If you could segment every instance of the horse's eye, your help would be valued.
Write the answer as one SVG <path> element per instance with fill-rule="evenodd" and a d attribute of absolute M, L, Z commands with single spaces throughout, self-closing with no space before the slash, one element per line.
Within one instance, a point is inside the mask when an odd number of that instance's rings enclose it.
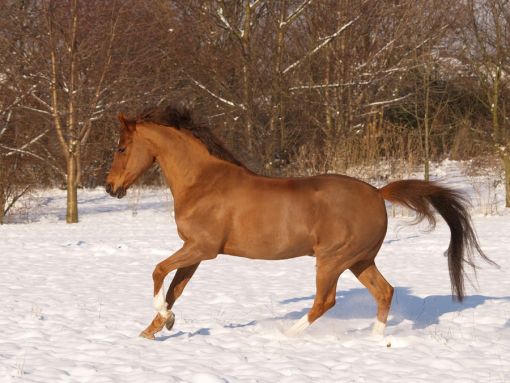
<path fill-rule="evenodd" d="M 126 149 L 125 147 L 120 147 L 122 148 L 118 148 L 117 152 L 120 153 L 124 153 Z"/>

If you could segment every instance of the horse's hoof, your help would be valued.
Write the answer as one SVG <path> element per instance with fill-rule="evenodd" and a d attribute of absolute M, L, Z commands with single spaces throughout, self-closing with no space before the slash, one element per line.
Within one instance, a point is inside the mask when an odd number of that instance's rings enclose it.
<path fill-rule="evenodd" d="M 168 330 L 172 330 L 173 327 L 175 322 L 175 316 L 173 312 L 170 312 L 170 316 L 166 319 L 165 326 L 167 329 Z"/>
<path fill-rule="evenodd" d="M 155 340 L 155 338 L 154 334 L 151 334 L 147 332 L 145 330 L 141 332 L 139 336 L 150 340 Z"/>

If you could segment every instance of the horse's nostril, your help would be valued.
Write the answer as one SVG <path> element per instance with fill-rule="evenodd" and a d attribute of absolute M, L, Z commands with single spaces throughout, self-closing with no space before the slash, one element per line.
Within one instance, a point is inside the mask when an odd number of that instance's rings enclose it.
<path fill-rule="evenodd" d="M 112 194 L 112 186 L 111 184 L 107 184 L 105 188 L 107 193 L 110 194 Z"/>

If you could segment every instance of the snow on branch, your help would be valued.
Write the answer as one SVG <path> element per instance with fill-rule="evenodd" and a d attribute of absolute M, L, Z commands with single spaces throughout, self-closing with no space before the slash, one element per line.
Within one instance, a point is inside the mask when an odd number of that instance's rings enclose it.
<path fill-rule="evenodd" d="M 4 145 L 0 145 L 0 146 L 6 150 L 8 150 L 8 152 L 3 154 L 4 158 L 12 155 L 16 153 L 21 153 L 28 154 L 25 150 L 26 148 L 35 143 L 43 137 L 44 137 L 49 130 L 50 129 L 46 129 L 46 130 L 23 145 L 21 147 L 17 148 L 10 148 Z"/>
<path fill-rule="evenodd" d="M 0 131 L 0 138 L 2 137 L 5 132 L 6 131 L 11 119 L 12 115 L 12 110 L 9 110 L 6 117 L 6 121 L 3 128 Z"/>
<path fill-rule="evenodd" d="M 221 22 L 225 28 L 235 34 L 238 38 L 242 39 L 244 32 L 242 29 L 237 29 L 232 26 L 227 19 L 224 14 L 223 9 L 222 7 L 219 7 L 216 12 Z"/>
<path fill-rule="evenodd" d="M 46 130 L 42 132 L 42 133 L 35 137 L 31 140 L 20 147 L 19 149 L 23 150 L 25 149 L 39 140 L 46 135 L 46 134 L 49 130 L 50 129 L 46 129 Z"/>
<path fill-rule="evenodd" d="M 246 110 L 246 108 L 243 104 L 239 104 L 232 101 L 230 101 L 216 94 L 210 90 L 205 86 L 193 78 L 190 78 L 193 83 L 199 87 L 218 100 L 230 106 L 241 108 L 242 110 Z"/>
<path fill-rule="evenodd" d="M 252 9 L 257 7 L 261 1 L 262 0 L 256 0 L 251 3 L 250 4 L 250 8 L 252 8 Z"/>
<path fill-rule="evenodd" d="M 51 116 L 53 115 L 49 112 L 44 110 L 31 107 L 23 105 L 19 107 L 21 108 L 32 111 L 38 113 L 44 114 L 47 115 Z"/>
<path fill-rule="evenodd" d="M 308 5 L 312 3 L 313 0 L 305 0 L 288 18 L 280 23 L 281 28 L 293 23 L 292 22 L 304 11 Z"/>
<path fill-rule="evenodd" d="M 338 88 L 351 86 L 355 86 L 368 85 L 372 83 L 369 81 L 364 81 L 362 82 L 353 82 L 345 83 L 323 84 L 313 84 L 296 86 L 289 88 L 289 91 L 308 90 L 322 89 L 329 88 Z"/>
<path fill-rule="evenodd" d="M 20 104 L 22 100 L 36 88 L 35 84 L 34 86 L 33 86 L 26 92 L 16 97 L 14 101 L 9 105 L 4 107 L 2 107 L 2 112 L 1 110 L 0 115 L 4 115 L 7 112 L 6 121 L 3 127 L 0 131 L 0 138 L 5 132 L 10 122 L 12 116 L 12 112 L 13 108 Z"/>
<path fill-rule="evenodd" d="M 389 100 L 379 101 L 375 102 L 365 105 L 365 107 L 382 106 L 391 104 L 399 102 L 409 97 L 414 94 L 412 93 L 410 93 L 406 95 L 401 97 Z"/>
<path fill-rule="evenodd" d="M 6 111 L 11 110 L 16 106 L 29 94 L 37 87 L 34 85 L 27 91 L 22 94 L 17 96 L 10 105 L 4 107 L 3 105 L 2 109 L 2 115 Z M 20 91 L 17 88 L 9 86 L 8 89 L 17 93 Z"/>
<path fill-rule="evenodd" d="M 347 23 L 334 33 L 331 35 L 324 38 L 323 41 L 310 51 L 301 58 L 293 63 L 283 70 L 282 74 L 285 74 L 296 67 L 304 62 L 308 58 L 312 56 L 338 36 L 344 31 L 358 20 L 360 17 L 359 15 Z"/>
<path fill-rule="evenodd" d="M 46 102 L 43 100 L 38 96 L 32 92 L 31 91 L 30 96 L 41 105 L 47 109 L 49 111 L 53 110 L 52 109 L 50 105 Z"/>
<path fill-rule="evenodd" d="M 32 152 L 25 150 L 17 148 L 13 148 L 0 144 L 0 148 L 9 151 L 5 156 L 11 155 L 16 153 L 23 154 L 33 157 L 47 164 L 52 168 L 58 172 L 60 174 L 65 174 L 62 170 L 42 157 Z"/>
<path fill-rule="evenodd" d="M 372 56 L 370 60 L 368 60 L 362 64 L 357 67 L 356 70 L 359 70 L 365 67 L 378 56 L 384 51 L 390 47 L 395 43 L 396 39 L 393 39 L 390 41 L 383 47 Z"/>

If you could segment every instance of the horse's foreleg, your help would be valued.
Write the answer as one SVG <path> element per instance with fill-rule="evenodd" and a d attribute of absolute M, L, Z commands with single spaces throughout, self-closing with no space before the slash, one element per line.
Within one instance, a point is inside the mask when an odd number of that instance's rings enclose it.
<path fill-rule="evenodd" d="M 192 246 L 186 245 L 170 257 L 158 264 L 155 268 L 153 273 L 154 289 L 154 306 L 158 312 L 151 323 L 140 335 L 141 336 L 150 339 L 155 339 L 154 334 L 162 330 L 165 325 L 170 328 L 173 326 L 174 316 L 170 309 L 173 304 L 182 291 L 201 261 L 214 258 L 217 254 L 212 252 L 208 252 Z M 167 274 L 176 269 L 183 270 L 177 272 L 172 283 L 166 298 L 165 299 L 163 281 Z M 170 302 L 167 300 L 170 295 Z"/>
<path fill-rule="evenodd" d="M 377 313 L 377 318 L 373 328 L 373 335 L 383 335 L 392 301 L 393 293 L 393 287 L 386 281 L 373 262 L 368 263 L 362 263 L 354 265 L 351 270 L 358 279 L 369 291 L 374 298 L 378 306 Z"/>
<path fill-rule="evenodd" d="M 328 310 L 336 304 L 336 289 L 339 276 L 343 270 L 339 270 L 335 265 L 318 259 L 317 262 L 316 285 L 316 294 L 313 305 L 310 311 L 299 320 L 290 328 L 286 331 L 286 335 L 291 336 L 296 336 L 303 332 L 307 327 L 321 316 Z"/>
<path fill-rule="evenodd" d="M 200 263 L 200 262 L 193 265 L 186 267 L 178 269 L 173 279 L 166 295 L 167 310 L 171 312 L 171 310 L 175 302 L 181 295 L 185 287 L 194 274 Z M 173 326 L 175 317 L 172 313 L 171 318 L 167 319 L 165 325 L 168 330 L 171 330 Z"/>

